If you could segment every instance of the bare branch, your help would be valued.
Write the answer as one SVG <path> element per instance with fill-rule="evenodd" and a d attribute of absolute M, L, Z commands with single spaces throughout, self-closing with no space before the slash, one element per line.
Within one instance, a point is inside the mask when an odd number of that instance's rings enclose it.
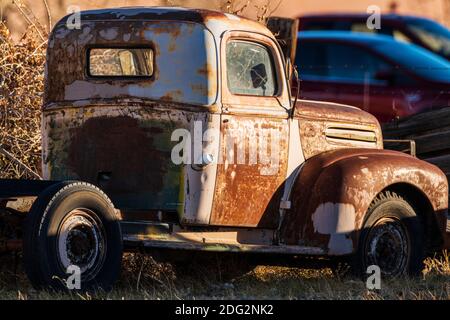
<path fill-rule="evenodd" d="M 47 14 L 48 22 L 49 23 L 48 28 L 49 28 L 48 32 L 50 32 L 52 28 L 52 18 L 50 8 L 48 4 L 47 0 L 43 0 L 43 2 L 45 6 Z"/>
<path fill-rule="evenodd" d="M 45 38 L 44 34 L 46 33 L 44 28 L 42 26 L 38 20 L 24 4 L 19 0 L 12 0 L 12 2 L 19 11 L 21 14 L 29 24 L 30 25 L 34 27 L 40 38 L 45 42 Z"/>
<path fill-rule="evenodd" d="M 17 164 L 18 165 L 31 176 L 36 179 L 42 180 L 42 178 L 30 168 L 2 147 L 0 145 L 0 154 L 4 156 L 11 161 Z"/>

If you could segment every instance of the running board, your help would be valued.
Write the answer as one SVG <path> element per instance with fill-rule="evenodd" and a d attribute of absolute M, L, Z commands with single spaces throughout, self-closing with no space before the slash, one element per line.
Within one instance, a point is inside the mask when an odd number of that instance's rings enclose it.
<path fill-rule="evenodd" d="M 141 246 L 146 248 L 159 249 L 188 250 L 198 251 L 219 252 L 263 253 L 270 254 L 302 255 L 317 255 L 319 256 L 327 254 L 322 248 L 288 245 L 246 245 L 248 244 L 235 245 L 220 243 L 200 243 L 176 241 L 144 240 L 138 238 L 140 237 L 126 236 L 124 238 L 125 244 L 131 246 Z"/>
<path fill-rule="evenodd" d="M 278 254 L 295 255 L 325 255 L 326 251 L 323 248 L 292 245 L 278 245 L 274 244 L 274 240 L 275 230 L 248 228 L 217 228 L 205 227 L 194 230 L 188 230 L 175 225 L 160 223 L 152 223 L 140 221 L 122 221 L 123 239 L 125 246 L 134 247 L 138 246 L 148 248 L 203 251 L 218 252 L 237 252 Z"/>

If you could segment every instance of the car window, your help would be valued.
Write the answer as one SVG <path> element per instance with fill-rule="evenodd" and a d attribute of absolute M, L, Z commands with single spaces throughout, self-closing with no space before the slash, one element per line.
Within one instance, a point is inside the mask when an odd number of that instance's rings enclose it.
<path fill-rule="evenodd" d="M 274 69 L 271 53 L 265 46 L 256 43 L 245 41 L 235 40 L 227 43 L 226 50 L 227 79 L 228 87 L 231 93 L 238 94 L 260 96 L 275 96 L 277 87 L 276 75 Z"/>
<path fill-rule="evenodd" d="M 430 48 L 435 52 L 441 55 L 450 59 L 450 30 L 439 24 L 433 21 L 418 19 L 412 19 L 408 21 L 408 29 L 414 34 Z"/>
<path fill-rule="evenodd" d="M 365 81 L 376 82 L 376 74 L 379 72 L 390 69 L 389 65 L 370 52 L 367 51 L 360 47 L 350 45 L 335 43 L 329 43 L 327 46 L 328 64 L 329 70 L 329 77 L 344 80 L 361 82 Z"/>
<path fill-rule="evenodd" d="M 377 31 L 376 29 L 372 29 L 368 28 L 367 23 L 363 23 L 355 22 L 356 23 L 352 23 L 351 27 L 351 31 L 356 32 L 372 33 L 376 33 Z"/>
<path fill-rule="evenodd" d="M 450 83 L 450 62 L 443 58 L 421 47 L 411 44 L 406 44 L 398 42 L 394 42 L 377 45 L 372 48 L 383 54 L 387 52 L 396 53 L 389 56 L 394 62 L 394 64 L 397 69 L 409 71 L 421 77 L 432 81 Z"/>
<path fill-rule="evenodd" d="M 389 69 L 389 65 L 371 53 L 359 47 L 345 44 L 325 42 L 302 42 L 300 39 L 299 50 L 296 61 L 301 76 L 316 76 L 329 79 L 353 82 L 361 82 L 365 81 L 376 82 L 376 74 L 381 71 Z"/>
<path fill-rule="evenodd" d="M 321 42 L 307 41 L 302 41 L 301 39 L 297 47 L 297 51 L 295 59 L 295 64 L 297 67 L 301 78 L 306 76 L 328 77 L 328 61 L 326 44 Z"/>
<path fill-rule="evenodd" d="M 413 79 L 401 70 L 398 70 L 392 65 L 373 53 L 360 47 L 349 44 L 327 42 L 311 41 L 304 41 L 300 40 L 296 60 L 296 64 L 302 79 L 311 80 L 334 81 L 346 83 L 367 84 L 376 84 L 385 85 L 388 81 L 385 77 L 389 76 L 397 85 L 409 85 L 415 83 Z"/>
<path fill-rule="evenodd" d="M 153 50 L 150 48 L 93 48 L 88 51 L 89 59 L 89 76 L 108 77 L 122 77 L 145 76 L 150 77 L 153 73 Z"/>
<path fill-rule="evenodd" d="M 413 43 L 412 39 L 403 32 L 402 31 L 398 29 L 394 29 L 393 32 L 392 36 L 393 36 L 395 40 L 402 42 L 409 43 Z"/>
<path fill-rule="evenodd" d="M 333 21 L 304 21 L 302 25 L 302 30 L 307 31 L 314 31 L 327 30 L 331 30 L 335 29 L 335 22 Z"/>

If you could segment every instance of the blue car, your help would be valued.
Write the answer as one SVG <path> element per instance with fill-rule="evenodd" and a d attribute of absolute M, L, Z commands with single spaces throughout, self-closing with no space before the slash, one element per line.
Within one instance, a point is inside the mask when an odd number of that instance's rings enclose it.
<path fill-rule="evenodd" d="M 363 32 L 380 34 L 390 36 L 399 41 L 413 43 L 429 50 L 450 60 L 450 31 L 445 27 L 433 20 L 421 17 L 395 14 L 385 14 L 381 15 L 380 24 L 380 29 L 371 29 L 367 27 L 367 22 L 370 16 L 367 14 L 351 14 L 342 13 L 338 14 L 326 14 L 306 15 L 299 18 L 299 31 L 344 31 Z"/>
<path fill-rule="evenodd" d="M 304 99 L 332 101 L 356 106 L 371 113 L 377 117 L 380 122 L 387 122 L 393 119 L 410 115 L 433 109 L 450 106 L 450 62 L 443 58 L 415 45 L 399 42 L 388 36 L 363 33 L 357 33 L 337 31 L 310 31 L 298 33 L 298 43 L 295 63 L 298 67 L 301 80 L 300 89 L 300 97 Z"/>

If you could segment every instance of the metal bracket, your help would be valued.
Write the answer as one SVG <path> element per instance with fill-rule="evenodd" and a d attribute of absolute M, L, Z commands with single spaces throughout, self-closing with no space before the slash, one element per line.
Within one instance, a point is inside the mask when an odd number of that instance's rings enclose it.
<path fill-rule="evenodd" d="M 398 144 L 396 145 L 403 144 L 407 144 L 410 146 L 406 149 L 402 149 L 401 147 L 397 148 L 392 148 L 389 150 L 393 150 L 400 151 L 405 153 L 409 153 L 411 156 L 416 157 L 416 142 L 413 140 L 409 140 L 391 139 L 387 139 L 383 140 L 384 143 L 393 144 Z"/>

